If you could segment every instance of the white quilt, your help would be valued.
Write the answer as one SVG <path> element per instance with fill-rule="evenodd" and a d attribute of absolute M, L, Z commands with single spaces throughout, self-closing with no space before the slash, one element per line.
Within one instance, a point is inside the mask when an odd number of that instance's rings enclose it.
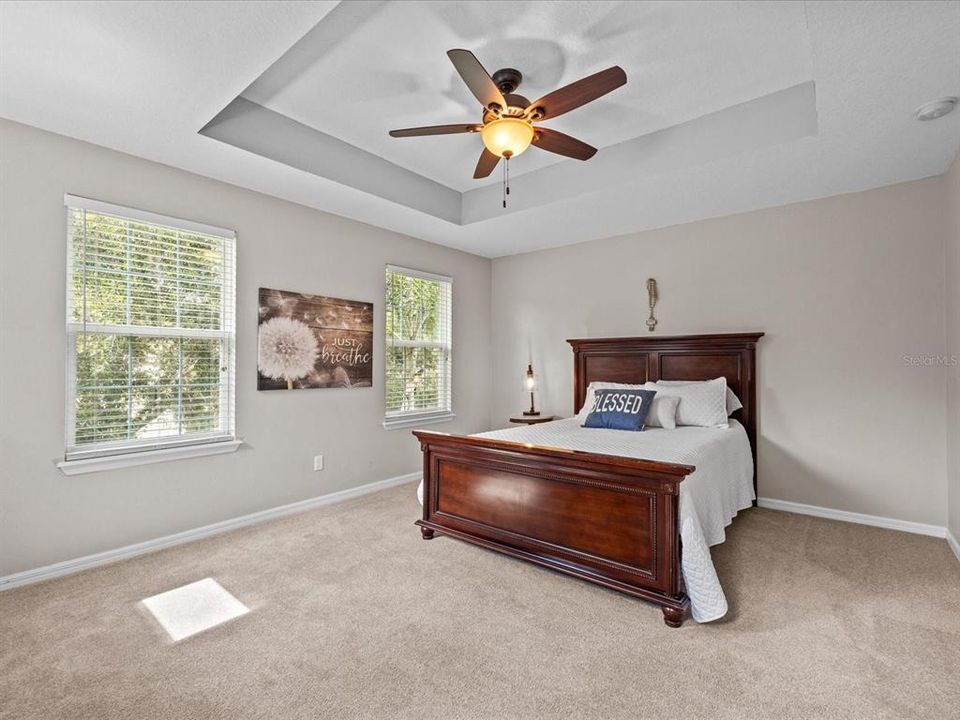
<path fill-rule="evenodd" d="M 639 432 L 581 428 L 577 417 L 547 423 L 482 433 L 482 437 L 614 455 L 693 465 L 698 468 L 680 484 L 679 509 L 680 530 L 683 546 L 681 566 L 694 620 L 701 623 L 719 619 L 726 614 L 728 606 L 713 564 L 709 548 L 725 541 L 725 530 L 739 510 L 750 507 L 755 496 L 752 485 L 753 461 L 746 432 L 741 424 L 731 419 L 729 428 L 679 427 L 673 430 L 649 429 Z M 422 504 L 422 482 L 417 494 Z"/>

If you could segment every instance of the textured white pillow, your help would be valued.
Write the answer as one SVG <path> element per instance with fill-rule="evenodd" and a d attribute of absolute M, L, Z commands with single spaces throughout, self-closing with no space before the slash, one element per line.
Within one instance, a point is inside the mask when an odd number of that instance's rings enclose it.
<path fill-rule="evenodd" d="M 742 403 L 732 389 L 726 387 L 726 409 L 728 417 L 743 407 Z M 667 386 L 685 385 L 692 384 L 696 384 L 707 381 L 675 381 L 659 380 L 656 384 Z"/>
<path fill-rule="evenodd" d="M 676 396 L 680 398 L 677 410 L 676 424 L 682 426 L 719 427 L 724 428 L 729 427 L 726 409 L 726 380 L 722 377 L 713 380 L 686 384 L 673 385 L 668 381 L 655 383 L 658 393 L 665 396 Z"/>
<path fill-rule="evenodd" d="M 658 394 L 653 399 L 650 411 L 645 421 L 645 427 L 655 428 L 676 429 L 676 416 L 680 398 L 675 396 L 665 395 L 660 394 L 658 389 L 654 383 L 648 383 L 644 388 L 658 391 Z"/>

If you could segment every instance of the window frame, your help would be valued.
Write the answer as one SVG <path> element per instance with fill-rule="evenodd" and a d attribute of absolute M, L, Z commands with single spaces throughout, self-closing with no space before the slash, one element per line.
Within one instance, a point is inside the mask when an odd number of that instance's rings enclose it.
<path fill-rule="evenodd" d="M 66 246 L 65 299 L 65 375 L 64 460 L 57 465 L 64 474 L 70 475 L 182 458 L 233 452 L 243 443 L 236 435 L 236 309 L 237 233 L 232 230 L 83 197 L 64 194 L 64 222 Z M 71 227 L 71 212 L 76 210 L 116 217 L 124 220 L 221 238 L 230 248 L 223 253 L 224 272 L 223 277 L 220 329 L 125 325 L 110 323 L 77 322 L 73 316 L 73 263 Z M 226 349 L 226 363 L 222 364 L 218 378 L 220 397 L 220 427 L 215 431 L 190 433 L 173 436 L 109 441 L 80 445 L 75 443 L 77 386 L 75 345 L 79 335 L 85 332 L 97 332 L 106 336 L 121 336 L 220 339 Z M 230 268 L 225 267 L 230 258 Z"/>
<path fill-rule="evenodd" d="M 453 315 L 454 281 L 452 277 L 427 271 L 387 263 L 384 275 L 385 280 L 384 289 L 384 414 L 383 427 L 388 430 L 405 428 L 447 422 L 455 418 L 454 406 L 453 359 L 454 338 Z M 386 409 L 388 388 L 387 383 L 387 359 L 390 348 L 394 346 L 391 338 L 387 336 L 387 326 L 386 319 L 389 309 L 386 299 L 388 273 L 444 283 L 448 285 L 449 298 L 446 322 L 448 334 L 448 342 L 445 348 L 438 348 L 446 351 L 448 371 L 446 381 L 449 389 L 447 395 L 448 400 L 447 407 L 425 410 L 390 413 Z M 420 343 L 413 341 L 405 341 L 404 346 L 411 347 L 437 348 L 438 343 L 432 341 Z"/>

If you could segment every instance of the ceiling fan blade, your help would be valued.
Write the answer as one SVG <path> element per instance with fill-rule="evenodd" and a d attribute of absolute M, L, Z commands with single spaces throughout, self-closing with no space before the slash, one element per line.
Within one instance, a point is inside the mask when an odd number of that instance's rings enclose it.
<path fill-rule="evenodd" d="M 625 84 L 627 80 L 624 70 L 618 66 L 613 66 L 554 91 L 530 104 L 527 109 L 528 115 L 538 109 L 542 114 L 541 119 L 554 118 L 590 102 L 604 95 Z"/>
<path fill-rule="evenodd" d="M 490 152 L 485 147 L 478 161 L 473 177 L 476 179 L 484 178 L 490 175 L 500 161 L 500 157 Z"/>
<path fill-rule="evenodd" d="M 460 49 L 451 49 L 447 54 L 454 66 L 469 89 L 485 108 L 489 108 L 491 104 L 498 105 L 503 109 L 507 109 L 507 103 L 500 91 L 480 62 L 470 50 Z"/>
<path fill-rule="evenodd" d="M 588 160 L 597 152 L 596 148 L 563 133 L 546 128 L 536 127 L 533 145 L 547 151 L 580 160 Z"/>
<path fill-rule="evenodd" d="M 475 132 L 483 127 L 475 124 L 452 124 L 450 125 L 440 125 L 392 130 L 388 133 L 393 137 L 410 137 L 451 134 Z"/>

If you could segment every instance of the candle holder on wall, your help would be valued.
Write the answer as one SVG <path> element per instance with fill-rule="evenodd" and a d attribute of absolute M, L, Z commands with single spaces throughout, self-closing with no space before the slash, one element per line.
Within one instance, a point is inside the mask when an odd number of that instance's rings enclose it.
<path fill-rule="evenodd" d="M 658 300 L 658 292 L 657 283 L 654 278 L 650 278 L 646 281 L 649 299 L 649 316 L 646 322 L 649 331 L 652 332 L 654 331 L 658 322 L 654 314 L 654 309 Z"/>

